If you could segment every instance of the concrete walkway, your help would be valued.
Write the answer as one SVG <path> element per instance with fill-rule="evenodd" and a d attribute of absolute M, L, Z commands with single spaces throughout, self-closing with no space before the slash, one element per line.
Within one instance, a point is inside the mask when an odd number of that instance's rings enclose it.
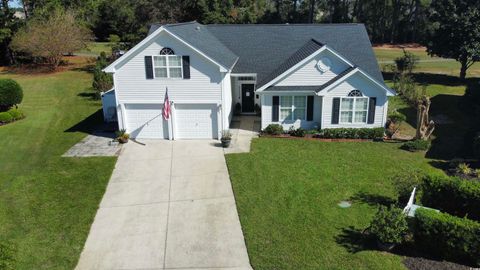
<path fill-rule="evenodd" d="M 157 140 L 145 142 L 145 146 L 131 142 L 125 145 L 119 158 L 96 216 L 76 269 L 251 269 L 236 207 L 222 148 L 217 147 L 217 141 L 169 141 Z"/>
<path fill-rule="evenodd" d="M 232 134 L 232 139 L 230 147 L 224 150 L 226 154 L 233 153 L 243 153 L 250 152 L 251 139 L 257 137 L 260 130 L 261 122 L 261 118 L 257 116 L 248 116 L 244 115 L 242 116 L 235 116 L 232 121 L 230 131 Z"/>

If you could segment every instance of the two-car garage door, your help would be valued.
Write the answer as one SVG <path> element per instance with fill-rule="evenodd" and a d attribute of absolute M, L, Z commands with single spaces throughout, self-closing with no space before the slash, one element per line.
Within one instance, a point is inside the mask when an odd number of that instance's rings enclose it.
<path fill-rule="evenodd" d="M 173 135 L 175 139 L 206 139 L 217 138 L 218 135 L 217 106 L 213 104 L 175 104 L 174 113 L 174 117 L 172 117 L 174 131 Z M 162 110 L 163 104 L 126 104 L 125 109 L 127 130 L 133 138 L 151 138 L 168 139 L 169 133 L 169 127 L 168 122 L 163 119 L 162 114 Z"/>

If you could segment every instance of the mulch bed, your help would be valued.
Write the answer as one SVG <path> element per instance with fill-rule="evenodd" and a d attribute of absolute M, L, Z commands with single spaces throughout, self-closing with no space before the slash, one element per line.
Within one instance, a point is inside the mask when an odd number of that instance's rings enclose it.
<path fill-rule="evenodd" d="M 419 257 L 406 257 L 403 261 L 404 265 L 410 270 L 468 270 L 473 268 L 471 268 L 463 265 L 450 262 L 443 261 L 439 261 L 431 260 Z"/>
<path fill-rule="evenodd" d="M 275 138 L 290 139 L 311 140 L 329 142 L 370 142 L 375 140 L 369 139 L 336 139 L 318 138 L 313 136 L 313 134 L 308 134 L 304 137 L 299 137 L 291 136 L 287 134 L 279 135 L 271 135 L 261 134 L 260 137 L 267 138 Z"/>
<path fill-rule="evenodd" d="M 259 136 L 263 138 L 272 138 L 289 139 L 310 140 L 320 141 L 325 142 L 364 142 L 381 141 L 391 143 L 401 143 L 405 141 L 401 140 L 385 138 L 380 140 L 368 139 L 357 139 L 339 138 L 335 139 L 331 138 L 319 138 L 314 136 L 314 134 L 306 134 L 305 137 L 297 137 L 286 134 L 278 135 L 276 135 L 260 134 Z"/>

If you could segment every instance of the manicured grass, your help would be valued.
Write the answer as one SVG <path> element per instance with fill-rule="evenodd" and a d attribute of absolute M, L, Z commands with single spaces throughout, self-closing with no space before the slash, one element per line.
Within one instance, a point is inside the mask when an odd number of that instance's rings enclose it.
<path fill-rule="evenodd" d="M 87 48 L 82 50 L 77 53 L 79 53 L 87 55 L 98 56 L 102 51 L 106 53 L 108 55 L 112 53 L 111 44 L 108 42 L 90 42 Z"/>
<path fill-rule="evenodd" d="M 390 177 L 397 172 L 415 168 L 427 171 L 437 171 L 421 153 L 411 153 L 399 149 L 400 144 L 369 142 L 356 143 L 330 142 L 262 138 L 253 140 L 251 153 L 227 155 L 227 162 L 235 194 L 238 209 L 253 269 L 403 269 L 400 256 L 382 252 L 360 245 L 360 231 L 367 227 L 379 203 L 386 201 L 393 197 L 394 193 Z M 342 209 L 336 205 L 342 200 L 349 200 L 353 202 L 352 208 Z"/>
<path fill-rule="evenodd" d="M 433 57 L 428 55 L 426 51 L 418 48 L 412 49 L 408 48 L 405 50 L 412 53 L 417 56 L 420 61 L 417 66 L 414 72 L 419 72 L 441 74 L 449 75 L 454 76 L 459 76 L 460 68 L 460 64 L 452 59 L 448 59 L 437 57 Z M 403 56 L 403 51 L 399 48 L 386 48 L 374 47 L 374 52 L 379 63 L 381 69 L 385 70 L 387 65 L 391 65 L 396 58 Z M 468 77 L 473 77 L 480 76 L 480 63 L 477 63 L 468 69 L 467 74 Z"/>
<path fill-rule="evenodd" d="M 0 128 L 0 239 L 11 241 L 17 249 L 16 257 L 17 263 L 16 269 L 73 269 L 76 264 L 115 162 L 116 158 L 65 158 L 61 157 L 70 147 L 83 138 L 90 127 L 101 118 L 91 116 L 87 122 L 77 125 L 100 109 L 100 102 L 90 100 L 91 75 L 80 70 L 44 75 L 25 75 L 1 74 L 0 78 L 11 78 L 17 80 L 24 89 L 24 100 L 20 107 L 26 114 L 27 118 Z"/>
<path fill-rule="evenodd" d="M 374 47 L 374 52 L 376 56 L 378 61 L 392 61 L 399 57 L 403 56 L 403 50 L 399 48 L 388 48 Z M 416 49 L 406 48 L 405 50 L 413 54 L 419 58 L 420 60 L 424 60 L 441 59 L 441 58 L 429 56 L 425 50 L 414 48 Z"/>

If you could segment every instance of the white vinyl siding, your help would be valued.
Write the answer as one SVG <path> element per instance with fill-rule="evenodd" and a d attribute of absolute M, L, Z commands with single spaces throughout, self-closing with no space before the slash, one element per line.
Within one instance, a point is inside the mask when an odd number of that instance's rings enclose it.
<path fill-rule="evenodd" d="M 298 68 L 287 75 L 281 80 L 274 85 L 281 86 L 316 85 L 321 85 L 325 83 L 335 77 L 350 66 L 329 51 L 323 51 L 316 56 L 311 60 L 304 65 Z M 321 73 L 317 66 L 318 61 L 323 57 L 328 57 L 332 64 L 329 70 Z"/>
<path fill-rule="evenodd" d="M 210 103 L 214 102 L 221 103 L 221 88 L 222 76 L 219 67 L 167 33 L 163 31 L 156 39 L 147 44 L 122 65 L 116 67 L 115 80 L 115 85 L 118 103 L 141 102 L 147 101 L 162 102 L 164 99 L 166 86 L 167 87 L 170 100 L 177 103 Z M 190 79 L 146 79 L 144 56 L 150 56 L 159 55 L 160 51 L 163 47 L 168 47 L 173 49 L 178 57 L 175 63 L 181 63 L 180 55 L 190 56 Z M 174 71 L 175 67 L 172 66 L 171 72 L 180 72 L 178 68 Z"/>
<path fill-rule="evenodd" d="M 360 73 L 356 73 L 346 80 L 328 91 L 322 93 L 323 97 L 322 124 L 322 128 L 358 127 L 381 127 L 385 125 L 386 117 L 386 108 L 388 101 L 386 94 L 384 90 L 361 74 Z M 331 124 L 332 118 L 332 109 L 333 99 L 337 97 L 344 98 L 348 98 L 348 94 L 355 89 L 360 90 L 363 94 L 365 99 L 375 97 L 376 99 L 376 104 L 374 120 L 374 124 L 369 124 L 365 122 L 356 123 L 354 114 L 353 116 L 352 122 L 343 123 L 341 114 L 339 124 Z M 364 117 L 362 112 L 357 115 L 357 120 Z M 368 104 L 366 108 L 367 114 L 366 116 L 368 120 Z M 361 104 L 358 104 L 359 109 Z"/>

